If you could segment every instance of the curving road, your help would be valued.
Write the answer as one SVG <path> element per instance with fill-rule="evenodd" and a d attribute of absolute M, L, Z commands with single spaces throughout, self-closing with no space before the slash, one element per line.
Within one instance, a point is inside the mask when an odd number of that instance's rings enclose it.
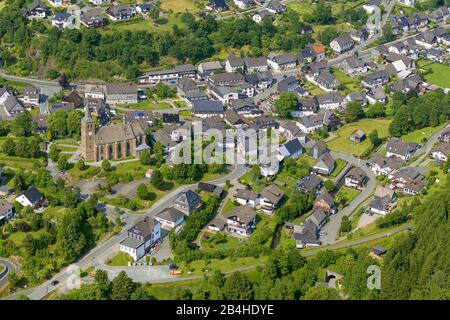
<path fill-rule="evenodd" d="M 11 270 L 17 271 L 18 269 L 18 267 L 14 264 L 7 260 L 1 259 L 0 260 L 0 265 L 4 266 L 7 269 L 3 271 L 2 272 L 2 273 L 6 271 L 6 273 L 2 276 L 0 278 L 0 289 L 8 283 L 8 275 Z"/>

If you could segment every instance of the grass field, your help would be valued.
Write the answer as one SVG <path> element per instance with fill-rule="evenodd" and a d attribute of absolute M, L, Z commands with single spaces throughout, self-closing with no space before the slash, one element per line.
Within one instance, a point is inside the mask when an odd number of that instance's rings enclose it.
<path fill-rule="evenodd" d="M 388 131 L 390 120 L 384 119 L 363 119 L 363 120 L 345 125 L 336 132 L 336 138 L 332 140 L 327 143 L 330 148 L 335 151 L 341 152 L 353 155 L 358 157 L 371 147 L 372 145 L 368 138 L 359 144 L 351 141 L 350 138 L 351 134 L 355 132 L 358 128 L 364 131 L 367 136 L 374 130 L 378 130 L 378 134 L 381 139 L 387 138 L 389 135 Z"/>
<path fill-rule="evenodd" d="M 139 17 L 128 21 L 112 23 L 109 27 L 113 30 L 120 31 L 125 31 L 127 30 L 134 31 L 163 32 L 170 31 L 176 25 L 180 28 L 184 28 L 184 24 L 178 16 L 177 18 L 174 14 L 170 14 L 160 18 L 156 21 L 149 19 L 145 20 Z"/>
<path fill-rule="evenodd" d="M 128 262 L 132 262 L 133 260 L 127 253 L 123 252 L 119 252 L 118 254 L 111 258 L 112 259 L 107 260 L 107 264 L 111 266 L 128 266 Z"/>
<path fill-rule="evenodd" d="M 4 266 L 0 264 L 0 273 L 4 271 L 5 267 Z M 1 6 L 1 2 L 0 5 Z M 1 7 L 0 8 L 1 11 Z"/>
<path fill-rule="evenodd" d="M 436 63 L 428 61 L 420 61 L 419 66 L 427 71 L 430 71 L 425 77 L 426 82 L 445 88 L 450 88 L 450 66 L 443 64 Z"/>
<path fill-rule="evenodd" d="M 186 120 L 188 120 L 188 121 L 192 119 L 192 116 L 190 111 L 188 110 L 183 110 L 179 112 L 180 117 L 181 117 Z"/>
<path fill-rule="evenodd" d="M 225 214 L 230 212 L 237 206 L 233 203 L 235 202 L 231 199 L 228 199 L 223 208 L 222 213 Z"/>
<path fill-rule="evenodd" d="M 401 137 L 402 141 L 407 142 L 415 142 L 421 144 L 423 144 L 424 139 L 428 139 L 435 133 L 447 125 L 445 124 L 435 127 L 427 127 L 413 131 Z"/>
<path fill-rule="evenodd" d="M 194 13 L 200 11 L 200 9 L 195 6 L 194 1 L 195 0 L 164 0 L 162 1 L 161 2 L 161 9 L 166 10 L 171 10 L 174 12 L 183 12 L 188 11 L 192 13 Z"/>
<path fill-rule="evenodd" d="M 335 201 L 339 204 L 342 199 L 345 199 L 345 204 L 347 204 L 349 203 L 360 194 L 360 191 L 350 188 L 344 186 L 343 188 L 342 186 L 336 195 Z"/>
<path fill-rule="evenodd" d="M 340 70 L 335 69 L 331 71 L 339 81 L 344 85 L 346 89 L 344 90 L 346 94 L 350 93 L 351 92 L 357 92 L 362 91 L 361 83 L 360 82 L 358 78 L 353 78 L 349 76 L 342 71 Z"/>
<path fill-rule="evenodd" d="M 124 105 L 119 105 L 119 107 L 131 109 L 144 110 L 158 110 L 171 109 L 171 107 L 169 103 L 163 102 L 156 102 L 144 101 L 142 102 Z"/>
<path fill-rule="evenodd" d="M 332 173 L 331 172 L 330 178 L 335 178 L 344 168 L 347 164 L 348 163 L 344 160 L 340 159 L 336 159 L 336 166 Z"/>
<path fill-rule="evenodd" d="M 2 0 L 1 2 L 0 0 L 0 12 L 6 5 L 6 0 Z"/>
<path fill-rule="evenodd" d="M 20 157 L 8 156 L 2 153 L 0 153 L 0 164 L 11 167 L 16 168 L 28 169 L 32 169 L 34 164 L 41 165 L 41 159 L 32 159 L 24 158 Z"/>

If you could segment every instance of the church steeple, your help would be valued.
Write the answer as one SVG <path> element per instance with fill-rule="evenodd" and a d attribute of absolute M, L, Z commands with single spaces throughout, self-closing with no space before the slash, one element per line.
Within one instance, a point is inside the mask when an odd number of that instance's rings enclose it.
<path fill-rule="evenodd" d="M 83 120 L 86 122 L 93 122 L 93 118 L 92 120 L 90 113 L 89 106 L 86 104 L 84 108 L 84 115 Z"/>

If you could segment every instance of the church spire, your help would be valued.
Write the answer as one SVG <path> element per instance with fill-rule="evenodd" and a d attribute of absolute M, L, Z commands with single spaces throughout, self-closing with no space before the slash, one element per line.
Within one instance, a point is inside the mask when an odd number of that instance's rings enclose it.
<path fill-rule="evenodd" d="M 84 116 L 83 120 L 86 122 L 91 122 L 93 121 L 90 114 L 89 106 L 86 104 L 84 108 Z"/>

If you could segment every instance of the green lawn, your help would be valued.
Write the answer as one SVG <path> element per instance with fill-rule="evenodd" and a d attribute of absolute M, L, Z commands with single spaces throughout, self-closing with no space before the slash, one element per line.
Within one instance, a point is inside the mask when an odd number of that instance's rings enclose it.
<path fill-rule="evenodd" d="M 235 202 L 231 199 L 228 199 L 223 208 L 222 213 L 225 214 L 230 212 L 237 206 L 233 203 Z"/>
<path fill-rule="evenodd" d="M 158 110 L 171 109 L 171 107 L 169 103 L 163 102 L 158 102 L 144 101 L 138 103 L 123 105 L 119 105 L 119 107 L 142 110 Z"/>
<path fill-rule="evenodd" d="M 166 10 L 171 10 L 174 12 L 183 12 L 188 11 L 192 13 L 195 13 L 201 10 L 194 4 L 198 1 L 190 0 L 163 0 L 161 4 L 161 9 Z"/>
<path fill-rule="evenodd" d="M 426 82 L 445 88 L 450 88 L 450 67 L 446 64 L 441 64 L 433 62 L 427 61 L 419 61 L 419 66 L 423 69 L 429 73 L 425 75 Z"/>
<path fill-rule="evenodd" d="M 179 112 L 180 117 L 181 117 L 186 120 L 189 121 L 192 119 L 191 111 L 189 110 L 183 110 Z"/>
<path fill-rule="evenodd" d="M 6 5 L 6 0 L 2 0 L 1 2 L 0 0 L 0 12 Z"/>
<path fill-rule="evenodd" d="M 77 147 L 79 145 L 77 141 L 73 139 L 59 139 L 55 141 L 55 144 L 72 145 L 71 146 Z"/>
<path fill-rule="evenodd" d="M 351 134 L 355 132 L 358 128 L 364 131 L 367 136 L 374 130 L 378 130 L 378 134 L 381 139 L 387 138 L 389 135 L 388 129 L 391 120 L 385 119 L 363 119 L 363 120 L 345 125 L 335 132 L 336 136 L 337 137 L 327 143 L 330 149 L 332 150 L 349 154 L 359 157 L 359 156 L 371 148 L 372 148 L 372 144 L 368 138 L 360 143 L 351 142 L 350 138 Z"/>
<path fill-rule="evenodd" d="M 4 271 L 5 267 L 4 266 L 0 264 L 0 273 Z M 1 2 L 0 4 L 0 11 L 1 9 Z"/>
<path fill-rule="evenodd" d="M 46 219 L 51 219 L 58 216 L 63 214 L 67 208 L 58 206 L 59 207 L 48 207 L 43 213 L 43 217 Z"/>
<path fill-rule="evenodd" d="M 93 177 L 99 173 L 100 173 L 101 169 L 98 167 L 91 166 L 87 166 L 87 168 L 83 170 L 80 170 L 75 166 L 73 167 L 67 171 L 71 176 L 73 179 L 77 181 L 81 179 L 88 179 Z"/>
<path fill-rule="evenodd" d="M 12 156 L 8 156 L 2 153 L 0 153 L 0 164 L 7 166 L 14 167 L 12 168 L 32 169 L 34 164 L 38 164 L 40 166 L 42 162 L 42 159 L 33 159 L 18 157 Z"/>
<path fill-rule="evenodd" d="M 208 261 L 200 260 L 196 260 L 189 263 L 185 263 L 183 262 L 178 264 L 179 267 L 183 272 L 181 276 L 187 277 L 192 276 L 210 274 L 215 270 L 219 270 L 222 272 L 233 270 L 245 267 L 260 265 L 264 263 L 266 259 L 264 258 L 243 257 L 235 259 L 227 258 L 219 260 L 220 259 L 212 259 Z"/>
<path fill-rule="evenodd" d="M 78 147 L 77 146 L 69 147 L 71 146 L 61 145 L 56 145 L 57 150 L 59 151 L 72 152 L 72 153 L 76 152 L 76 151 Z"/>
<path fill-rule="evenodd" d="M 123 252 L 119 252 L 113 257 L 112 258 L 107 260 L 107 265 L 114 266 L 128 266 L 128 262 L 132 262 L 133 260 L 127 253 Z"/>
<path fill-rule="evenodd" d="M 188 107 L 186 102 L 184 101 L 175 101 L 174 104 L 177 108 L 183 109 Z"/>
<path fill-rule="evenodd" d="M 336 195 L 335 200 L 338 203 L 340 203 L 341 199 L 345 199 L 345 203 L 346 205 L 350 203 L 355 198 L 360 194 L 360 191 L 350 188 L 344 186 L 340 188 L 340 189 Z"/>
<path fill-rule="evenodd" d="M 340 159 L 336 159 L 336 166 L 332 173 L 331 172 L 330 178 L 335 178 L 344 168 L 347 164 L 348 163 L 344 160 Z"/>
<path fill-rule="evenodd" d="M 415 142 L 421 144 L 423 144 L 424 140 L 422 139 L 429 139 L 432 135 L 446 126 L 446 124 L 445 124 L 435 127 L 427 127 L 413 131 L 401 137 L 402 141 L 407 142 Z"/>
<path fill-rule="evenodd" d="M 346 89 L 344 90 L 347 94 L 351 92 L 357 92 L 362 91 L 361 83 L 359 79 L 357 78 L 353 78 L 349 76 L 342 71 L 337 69 L 333 69 L 332 72 L 339 81 L 344 85 Z"/>
<path fill-rule="evenodd" d="M 285 228 L 282 228 L 281 230 L 280 239 L 277 248 L 278 249 L 286 250 L 287 249 L 293 248 L 296 246 L 296 242 L 294 238 L 292 236 L 292 231 Z"/>

